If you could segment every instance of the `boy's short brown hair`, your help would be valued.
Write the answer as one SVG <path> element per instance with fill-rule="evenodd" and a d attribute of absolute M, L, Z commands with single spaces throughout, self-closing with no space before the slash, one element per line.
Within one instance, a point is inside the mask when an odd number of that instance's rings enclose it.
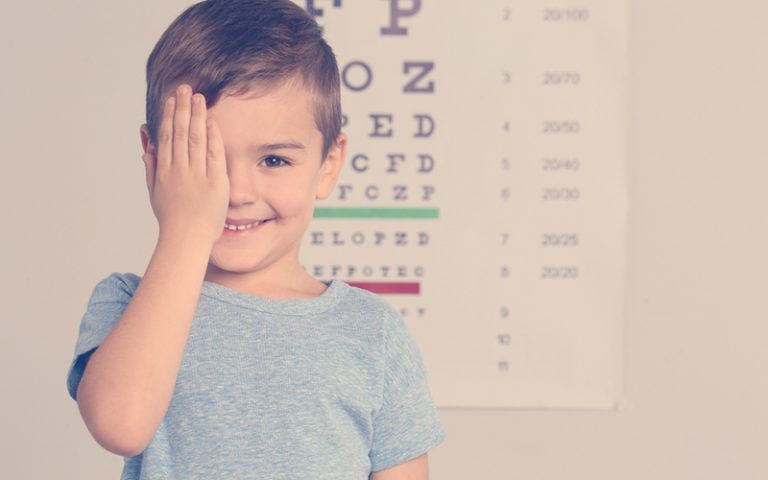
<path fill-rule="evenodd" d="M 190 84 L 193 90 L 204 95 L 209 107 L 214 105 L 223 94 L 237 95 L 246 93 L 255 86 L 272 87 L 293 78 L 298 78 L 314 95 L 314 115 L 316 124 L 323 137 L 323 159 L 334 143 L 341 129 L 340 84 L 338 68 L 334 53 L 322 37 L 322 30 L 308 13 L 289 0 L 205 0 L 189 7 L 165 31 L 151 53 L 147 62 L 146 121 L 152 143 L 157 146 L 157 132 L 165 98 L 177 84 L 184 82 Z"/>

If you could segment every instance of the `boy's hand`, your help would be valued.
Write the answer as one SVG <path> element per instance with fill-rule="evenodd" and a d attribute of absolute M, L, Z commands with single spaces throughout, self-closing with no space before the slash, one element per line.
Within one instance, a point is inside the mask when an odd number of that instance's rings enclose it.
<path fill-rule="evenodd" d="M 226 218 L 229 200 L 229 186 L 223 142 L 218 126 L 214 121 L 208 119 L 205 98 L 199 94 L 192 95 L 191 87 L 181 84 L 174 95 L 166 101 L 157 137 L 158 141 L 157 150 L 149 149 L 143 156 L 151 205 L 159 224 L 160 236 L 195 241 L 209 242 L 211 248 L 222 232 Z"/>

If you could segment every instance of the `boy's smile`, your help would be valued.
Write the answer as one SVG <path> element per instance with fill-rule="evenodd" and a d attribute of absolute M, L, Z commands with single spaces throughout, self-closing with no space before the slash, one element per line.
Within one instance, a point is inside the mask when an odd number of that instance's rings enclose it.
<path fill-rule="evenodd" d="M 205 279 L 243 291 L 268 293 L 272 296 L 292 296 L 317 293 L 322 286 L 305 272 L 299 263 L 299 249 L 302 237 L 312 218 L 315 199 L 328 197 L 334 187 L 345 153 L 345 139 L 342 135 L 322 162 L 323 138 L 316 125 L 311 92 L 298 81 L 290 81 L 272 89 L 258 89 L 237 97 L 224 95 L 208 112 L 208 117 L 216 121 L 223 137 L 230 188 L 229 208 L 222 234 L 212 249 Z"/>
<path fill-rule="evenodd" d="M 223 235 L 236 234 L 245 235 L 255 228 L 272 219 L 258 220 L 251 219 L 245 220 L 233 220 L 228 218 L 225 223 L 224 228 Z"/>

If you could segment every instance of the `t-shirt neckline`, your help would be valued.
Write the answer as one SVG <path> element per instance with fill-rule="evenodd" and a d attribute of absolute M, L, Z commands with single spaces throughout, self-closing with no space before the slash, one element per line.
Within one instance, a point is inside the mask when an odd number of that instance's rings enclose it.
<path fill-rule="evenodd" d="M 286 315 L 302 315 L 326 311 L 338 303 L 345 288 L 346 283 L 336 280 L 323 282 L 327 287 L 324 292 L 315 297 L 288 299 L 279 299 L 255 295 L 240 291 L 212 282 L 204 281 L 201 290 L 201 295 L 212 299 L 258 311 Z"/>

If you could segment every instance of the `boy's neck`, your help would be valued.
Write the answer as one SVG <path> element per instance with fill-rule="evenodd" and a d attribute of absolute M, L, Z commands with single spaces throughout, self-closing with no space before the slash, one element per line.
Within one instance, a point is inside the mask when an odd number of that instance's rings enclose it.
<path fill-rule="evenodd" d="M 298 264 L 289 271 L 277 272 L 266 271 L 248 272 L 231 272 L 222 270 L 215 266 L 209 264 L 205 277 L 205 281 L 215 283 L 231 289 L 256 296 L 279 299 L 291 299 L 316 297 L 322 294 L 327 288 L 325 284 L 311 276 Z"/>

